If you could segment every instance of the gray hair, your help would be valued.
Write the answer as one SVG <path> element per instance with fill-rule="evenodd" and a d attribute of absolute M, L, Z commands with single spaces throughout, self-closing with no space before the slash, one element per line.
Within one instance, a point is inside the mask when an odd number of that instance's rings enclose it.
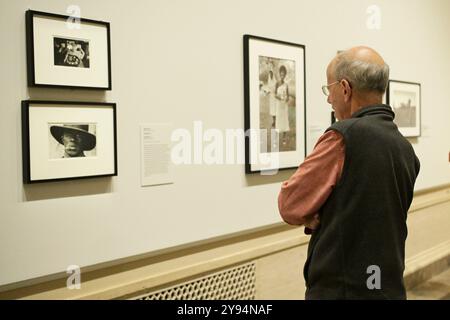
<path fill-rule="evenodd" d="M 354 59 L 352 55 L 346 52 L 342 52 L 337 55 L 335 65 L 335 74 L 336 80 L 340 80 L 345 79 L 349 81 L 354 89 L 358 91 L 375 91 L 382 94 L 386 91 L 389 78 L 389 66 L 385 63 L 382 65 Z"/>

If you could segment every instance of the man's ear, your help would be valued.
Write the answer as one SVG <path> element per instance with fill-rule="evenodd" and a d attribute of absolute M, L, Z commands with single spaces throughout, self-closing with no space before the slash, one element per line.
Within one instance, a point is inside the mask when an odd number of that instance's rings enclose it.
<path fill-rule="evenodd" d="M 349 101 L 352 95 L 352 89 L 350 84 L 346 79 L 342 79 L 344 80 L 341 80 L 341 85 L 342 83 L 343 89 L 344 101 L 347 102 Z"/>

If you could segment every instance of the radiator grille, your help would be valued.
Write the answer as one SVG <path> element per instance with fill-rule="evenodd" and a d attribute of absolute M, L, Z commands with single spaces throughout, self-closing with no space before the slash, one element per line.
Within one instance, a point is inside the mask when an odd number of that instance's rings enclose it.
<path fill-rule="evenodd" d="M 255 299 L 255 278 L 255 263 L 253 262 L 217 272 L 200 278 L 155 291 L 133 298 L 137 300 L 250 300 Z"/>

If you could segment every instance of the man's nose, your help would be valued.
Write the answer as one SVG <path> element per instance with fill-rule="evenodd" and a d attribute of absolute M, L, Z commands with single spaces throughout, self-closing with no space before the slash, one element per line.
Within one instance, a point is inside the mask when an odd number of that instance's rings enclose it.
<path fill-rule="evenodd" d="M 327 101 L 330 105 L 331 103 L 330 94 L 329 96 L 328 94 L 327 99 Z"/>

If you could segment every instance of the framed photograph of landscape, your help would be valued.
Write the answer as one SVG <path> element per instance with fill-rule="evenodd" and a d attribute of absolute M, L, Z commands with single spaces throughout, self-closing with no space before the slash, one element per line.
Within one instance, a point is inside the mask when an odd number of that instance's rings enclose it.
<path fill-rule="evenodd" d="M 51 101 L 39 101 L 27 100 L 22 102 L 22 140 L 23 162 L 23 183 L 29 183 L 44 182 L 84 178 L 111 176 L 117 176 L 116 103 Z"/>
<path fill-rule="evenodd" d="M 245 146 L 246 164 L 246 173 L 267 172 L 272 172 L 277 170 L 297 168 L 304 159 L 306 150 L 306 118 L 305 75 L 305 45 L 298 44 L 249 35 L 244 35 L 244 73 L 245 117 L 246 142 Z"/>
<path fill-rule="evenodd" d="M 406 137 L 419 137 L 421 134 L 421 87 L 420 83 L 416 83 L 396 80 L 389 80 L 389 83 L 386 95 L 387 102 L 392 108 L 395 114 L 394 122 L 396 123 L 401 133 Z"/>
<path fill-rule="evenodd" d="M 108 22 L 98 21 L 82 18 L 76 18 L 57 14 L 28 10 L 26 16 L 27 64 L 28 85 L 38 87 L 82 88 L 86 89 L 111 90 L 112 86 L 111 77 L 111 61 L 110 26 Z"/>

